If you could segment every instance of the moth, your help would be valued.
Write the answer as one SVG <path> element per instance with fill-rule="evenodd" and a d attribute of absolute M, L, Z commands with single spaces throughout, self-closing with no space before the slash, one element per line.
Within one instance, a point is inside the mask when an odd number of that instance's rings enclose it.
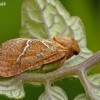
<path fill-rule="evenodd" d="M 77 42 L 74 38 L 67 36 L 56 36 L 51 39 L 44 40 L 36 39 L 29 39 L 21 38 L 13 39 L 9 40 L 2 44 L 2 46 L 0 48 L 0 76 L 5 77 L 11 77 L 26 71 L 30 69 L 34 68 L 41 65 L 42 66 L 52 63 L 56 61 L 61 60 L 61 62 L 59 66 L 59 68 L 63 65 L 64 61 L 68 59 L 74 55 L 78 55 L 80 51 L 80 50 L 79 46 Z"/>

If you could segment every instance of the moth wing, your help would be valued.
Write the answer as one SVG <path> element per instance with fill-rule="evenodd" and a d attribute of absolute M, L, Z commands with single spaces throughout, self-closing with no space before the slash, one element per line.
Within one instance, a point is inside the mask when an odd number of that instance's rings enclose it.
<path fill-rule="evenodd" d="M 26 45 L 27 39 L 17 38 L 18 39 L 13 39 L 5 42 L 5 43 L 2 44 L 2 46 L 0 46 L 0 72 L 1 76 L 8 76 L 6 75 L 10 76 L 8 74 L 9 72 L 12 68 L 12 66 L 15 68 L 16 74 L 18 71 L 19 65 L 18 63 L 16 67 L 14 66 L 13 65 L 15 61 L 16 63 L 16 61 L 19 56 L 20 54 L 21 56 L 21 52 L 22 53 L 24 48 Z"/>
<path fill-rule="evenodd" d="M 61 58 L 65 55 L 64 49 L 61 45 L 57 44 L 53 41 L 49 41 L 50 40 L 46 41 L 32 41 L 30 45 L 30 47 L 28 51 L 25 55 L 26 56 L 22 57 L 21 62 L 21 68 L 24 70 L 29 69 L 42 65 L 50 63 L 60 59 Z"/>

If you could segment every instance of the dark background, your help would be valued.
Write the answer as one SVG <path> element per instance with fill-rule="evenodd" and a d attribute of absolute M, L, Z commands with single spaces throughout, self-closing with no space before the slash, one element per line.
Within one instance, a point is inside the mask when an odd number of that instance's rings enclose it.
<path fill-rule="evenodd" d="M 87 42 L 87 47 L 95 53 L 96 52 L 100 50 L 100 0 L 60 0 L 65 7 L 69 12 L 71 15 L 72 16 L 79 16 L 81 19 L 85 27 Z M 24 0 L 0 0 L 0 4 L 1 2 L 5 2 L 8 4 L 5 6 L 0 6 L 0 44 L 7 40 L 19 37 L 19 31 L 21 27 L 21 9 L 22 1 Z M 80 93 L 83 93 L 84 91 L 84 90 L 79 80 L 77 79 L 71 78 L 67 78 L 55 83 L 57 85 L 61 86 L 66 92 L 69 98 L 69 100 L 73 100 L 74 97 Z M 44 87 L 34 87 L 24 84 L 26 95 L 24 99 L 22 100 L 37 100 L 39 95 L 44 91 Z M 100 64 L 99 66 L 94 69 L 94 70 L 89 73 L 93 73 L 92 74 L 95 72 L 100 72 Z M 0 96 L 0 100 L 11 100 L 4 96 Z M 14 98 L 13 100 L 15 100 Z"/>

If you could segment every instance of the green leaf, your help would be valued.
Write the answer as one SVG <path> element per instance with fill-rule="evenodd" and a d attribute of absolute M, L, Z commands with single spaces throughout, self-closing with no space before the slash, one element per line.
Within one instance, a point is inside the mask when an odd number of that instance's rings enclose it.
<path fill-rule="evenodd" d="M 8 78 L 1 78 L 0 76 L 0 93 L 1 95 L 5 95 L 10 98 L 20 99 L 24 97 L 25 95 L 23 87 L 22 81 L 15 78 L 11 78 L 7 79 Z"/>
<path fill-rule="evenodd" d="M 69 13 L 67 11 L 62 5 L 59 1 L 60 0 L 24 0 L 22 7 L 22 29 L 20 31 L 20 37 L 30 38 L 34 38 L 45 39 L 54 37 L 56 35 L 68 35 L 74 37 L 75 39 L 78 43 L 80 47 L 81 51 L 81 52 L 78 56 L 74 56 L 70 59 L 66 61 L 65 66 L 67 65 L 67 67 L 70 66 L 76 65 L 82 62 L 88 58 L 93 54 L 90 50 L 87 49 L 86 44 L 86 40 L 84 28 L 83 24 L 79 18 L 75 16 L 71 17 Z"/>
<path fill-rule="evenodd" d="M 68 100 L 67 96 L 64 90 L 63 91 L 60 87 L 56 86 L 51 87 L 48 89 L 51 89 L 47 92 L 49 92 L 47 95 L 46 91 L 40 95 L 39 99 L 37 100 Z"/>
<path fill-rule="evenodd" d="M 80 94 L 73 99 L 75 100 L 93 100 L 91 99 L 90 99 L 88 95 L 84 94 Z"/>
<path fill-rule="evenodd" d="M 87 92 L 86 90 L 87 94 L 80 94 L 77 96 L 76 96 L 74 100 L 100 100 L 100 74 L 94 74 L 96 75 L 92 75 L 88 76 L 88 82 L 87 80 L 88 84 L 87 82 L 88 87 Z"/>
<path fill-rule="evenodd" d="M 94 74 L 96 75 L 91 75 L 88 77 L 89 81 L 89 85 L 91 90 L 90 97 L 96 100 L 100 100 L 100 74 Z"/>

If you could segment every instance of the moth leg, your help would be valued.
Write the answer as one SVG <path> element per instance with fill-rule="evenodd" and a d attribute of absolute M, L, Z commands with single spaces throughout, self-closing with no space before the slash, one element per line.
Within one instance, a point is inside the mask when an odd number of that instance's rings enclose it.
<path fill-rule="evenodd" d="M 67 57 L 68 56 L 64 56 L 62 59 L 58 68 L 61 68 L 65 61 Z"/>
<path fill-rule="evenodd" d="M 41 71 L 45 65 L 42 65 L 40 68 L 34 69 L 31 71 L 35 71 L 40 70 Z"/>
<path fill-rule="evenodd" d="M 45 65 L 42 65 L 40 68 L 41 71 Z"/>
<path fill-rule="evenodd" d="M 43 64 L 42 66 L 41 66 L 38 68 L 34 69 L 30 69 L 29 72 L 37 71 L 38 70 L 42 70 L 44 66 Z"/>

